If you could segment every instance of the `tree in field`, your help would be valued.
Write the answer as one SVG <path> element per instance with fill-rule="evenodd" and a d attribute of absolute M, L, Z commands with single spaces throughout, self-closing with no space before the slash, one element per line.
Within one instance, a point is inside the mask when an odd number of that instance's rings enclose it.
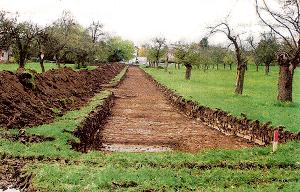
<path fill-rule="evenodd" d="M 279 45 L 277 42 L 276 38 L 271 34 L 262 34 L 263 38 L 261 40 L 258 44 L 255 51 L 255 61 L 259 63 L 264 63 L 265 65 L 265 74 L 268 75 L 270 70 L 270 64 L 276 60 L 276 53 L 277 53 L 279 49 Z"/>
<path fill-rule="evenodd" d="M 98 42 L 101 36 L 104 35 L 103 28 L 103 24 L 100 23 L 100 21 L 93 21 L 91 25 L 89 26 L 88 31 L 90 33 L 92 40 L 93 44 L 94 43 Z"/>
<path fill-rule="evenodd" d="M 226 52 L 223 58 L 224 69 L 225 69 L 227 64 L 228 66 L 229 64 L 230 70 L 232 70 L 232 66 L 235 62 L 235 58 L 233 53 L 231 51 L 227 51 L 227 54 Z"/>
<path fill-rule="evenodd" d="M 256 70 L 258 73 L 259 69 L 259 65 L 261 64 L 256 55 L 257 55 L 256 51 L 257 49 L 257 45 L 254 41 L 254 37 L 253 36 L 249 36 L 246 40 L 250 46 L 249 51 L 250 49 L 249 53 L 250 51 L 250 55 L 249 55 L 254 62 L 256 66 Z"/>
<path fill-rule="evenodd" d="M 77 65 L 77 68 L 85 67 L 87 66 L 86 64 L 87 62 L 91 62 L 92 59 L 93 61 L 94 51 L 94 47 L 93 45 L 91 36 L 85 31 L 83 31 L 79 30 L 77 35 L 78 35 L 75 40 L 71 42 L 74 44 L 70 46 L 70 50 L 71 50 L 75 53 L 75 57 Z"/>
<path fill-rule="evenodd" d="M 156 37 L 153 41 L 153 46 L 151 48 L 154 53 L 155 58 L 155 62 L 154 63 L 157 68 L 160 61 L 161 58 L 165 55 L 166 51 L 166 40 L 167 39 L 163 38 Z"/>
<path fill-rule="evenodd" d="M 43 43 L 45 54 L 45 56 L 49 59 L 54 59 L 59 68 L 63 58 L 66 58 L 67 54 L 72 50 L 68 49 L 72 46 L 72 40 L 74 40 L 74 36 L 76 36 L 76 32 L 78 27 L 74 18 L 71 14 L 72 13 L 68 12 L 64 11 L 61 17 L 59 18 L 49 26 L 45 28 L 46 39 L 45 37 Z"/>
<path fill-rule="evenodd" d="M 1 12 L 0 20 L 0 29 L 1 41 L 6 42 L 10 42 L 10 45 L 14 46 L 13 47 L 13 52 L 19 64 L 19 69 L 24 69 L 26 60 L 29 56 L 30 50 L 33 44 L 40 32 L 40 28 L 36 25 L 29 22 L 18 22 L 18 18 L 17 17 L 11 18 L 7 16 L 5 12 Z"/>
<path fill-rule="evenodd" d="M 155 67 L 156 55 L 156 51 L 153 47 L 148 44 L 146 44 L 145 46 L 144 44 L 145 54 L 145 55 L 149 64 L 150 67 Z"/>
<path fill-rule="evenodd" d="M 232 31 L 227 23 L 222 23 L 215 26 L 216 27 L 211 27 L 211 34 L 218 33 L 224 33 L 234 46 L 235 50 L 235 54 L 237 63 L 237 71 L 236 84 L 235 93 L 237 94 L 241 94 L 243 93 L 244 79 L 245 73 L 247 66 L 247 61 L 245 57 L 242 52 L 243 48 L 242 50 L 241 39 L 240 41 L 239 35 L 234 35 L 232 32 Z"/>
<path fill-rule="evenodd" d="M 134 43 L 128 40 L 123 40 L 119 37 L 114 37 L 110 39 L 109 39 L 107 43 L 110 50 L 109 61 L 112 62 L 127 61 L 133 58 L 134 58 L 135 48 Z"/>
<path fill-rule="evenodd" d="M 199 43 L 200 47 L 204 49 L 207 48 L 209 48 L 208 38 L 206 37 L 204 37 L 204 39 L 203 37 Z"/>
<path fill-rule="evenodd" d="M 175 46 L 174 52 L 175 62 L 180 63 L 182 63 L 186 68 L 185 78 L 186 80 L 190 80 L 191 75 L 192 67 L 197 61 L 199 54 L 199 46 L 195 44 L 191 44 L 191 45 L 178 42 Z"/>
<path fill-rule="evenodd" d="M 265 25 L 271 29 L 282 42 L 285 46 L 283 50 L 282 48 L 277 56 L 277 60 L 279 65 L 278 94 L 277 99 L 283 102 L 290 102 L 293 100 L 292 93 L 294 72 L 296 67 L 300 62 L 300 22 L 299 24 L 300 16 L 300 0 L 293 0 L 285 2 L 283 1 L 272 1 L 272 7 L 267 4 L 266 0 L 256 0 L 256 11 L 258 16 L 263 23 Z"/>
<path fill-rule="evenodd" d="M 9 51 L 12 45 L 12 43 L 8 34 L 6 33 L 7 29 L 5 29 L 9 26 L 7 26 L 6 17 L 6 13 L 4 12 L 0 12 L 0 49 L 4 50 Z M 9 62 L 9 57 L 8 59 Z M 9 54 L 7 55 L 9 56 Z"/>
<path fill-rule="evenodd" d="M 223 59 L 226 53 L 226 50 L 224 48 L 220 47 L 211 47 L 209 48 L 210 52 L 210 57 L 212 61 L 212 65 L 214 69 L 215 65 L 217 70 L 219 69 L 219 64 L 223 63 Z"/>

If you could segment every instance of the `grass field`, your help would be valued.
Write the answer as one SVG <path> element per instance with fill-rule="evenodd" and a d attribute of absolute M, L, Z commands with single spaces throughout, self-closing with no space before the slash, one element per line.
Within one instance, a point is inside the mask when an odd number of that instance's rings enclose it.
<path fill-rule="evenodd" d="M 216 70 L 209 70 L 205 73 L 203 70 L 193 69 L 191 80 L 187 82 L 184 78 L 185 68 L 183 67 L 179 70 L 170 67 L 167 73 L 162 69 L 144 68 L 145 71 L 151 75 L 157 80 L 186 98 L 196 101 L 200 104 L 206 106 L 213 108 L 219 108 L 238 116 L 242 113 L 247 114 L 248 118 L 261 120 L 263 122 L 271 121 L 274 126 L 282 125 L 286 127 L 287 130 L 294 132 L 300 132 L 300 70 L 298 69 L 295 73 L 294 77 L 293 98 L 294 99 L 293 103 L 280 103 L 276 100 L 277 94 L 278 67 L 272 67 L 269 76 L 264 75 L 264 70 L 262 66 L 258 72 L 255 71 L 255 66 L 250 66 L 248 71 L 246 72 L 244 88 L 244 92 L 242 96 L 236 95 L 234 94 L 235 82 L 235 70 L 222 69 Z"/>
<path fill-rule="evenodd" d="M 14 64 L 0 64 L 0 71 L 6 70 L 9 71 L 13 71 L 13 72 L 17 71 L 18 67 L 18 64 L 16 64 L 12 63 Z M 41 73 L 41 68 L 39 63 L 27 63 L 25 66 L 26 69 L 29 69 L 37 71 L 39 73 Z M 56 69 L 59 67 L 54 63 L 44 63 L 45 68 L 46 72 L 48 70 L 54 69 Z M 61 64 L 62 67 L 66 66 L 67 67 L 71 67 L 72 69 L 77 70 L 75 64 L 67 64 L 65 65 Z M 89 66 L 85 69 L 91 70 L 97 68 L 94 66 Z"/>

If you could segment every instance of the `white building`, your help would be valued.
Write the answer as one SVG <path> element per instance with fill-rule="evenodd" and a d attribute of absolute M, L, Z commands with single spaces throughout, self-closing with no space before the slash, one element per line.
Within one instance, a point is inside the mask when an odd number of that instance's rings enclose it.
<path fill-rule="evenodd" d="M 0 49 L 0 62 L 7 62 L 9 58 L 9 52 L 5 50 Z"/>

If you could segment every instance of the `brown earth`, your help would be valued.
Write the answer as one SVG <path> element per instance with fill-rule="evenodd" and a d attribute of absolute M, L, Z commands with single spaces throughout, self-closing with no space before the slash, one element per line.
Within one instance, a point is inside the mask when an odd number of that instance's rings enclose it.
<path fill-rule="evenodd" d="M 33 72 L 29 73 L 23 73 L 15 74 L 11 72 L 0 72 L 0 128 L 22 128 L 51 122 L 55 116 L 60 115 L 64 112 L 73 109 L 78 108 L 86 103 L 97 91 L 101 90 L 101 85 L 106 84 L 117 74 L 124 68 L 124 65 L 116 64 L 112 64 L 110 65 L 102 65 L 96 69 L 91 71 L 81 71 L 77 72 L 69 68 L 65 68 L 48 71 L 42 74 L 38 74 Z M 33 78 L 32 82 L 29 81 Z"/>
<path fill-rule="evenodd" d="M 119 87 L 113 90 L 116 97 L 115 101 L 115 105 L 112 109 L 112 113 L 102 131 L 103 146 L 108 146 L 107 150 L 116 151 L 123 151 L 122 148 L 128 146 L 138 150 L 128 150 L 138 152 L 140 148 L 146 148 L 143 146 L 152 146 L 157 150 L 158 145 L 163 150 L 166 148 L 194 152 L 206 149 L 213 149 L 217 148 L 230 149 L 236 149 L 254 146 L 243 139 L 233 136 L 227 136 L 214 129 L 213 129 L 187 117 L 170 105 L 165 97 L 149 79 L 147 79 L 145 73 L 136 67 L 130 67 L 126 77 Z"/>

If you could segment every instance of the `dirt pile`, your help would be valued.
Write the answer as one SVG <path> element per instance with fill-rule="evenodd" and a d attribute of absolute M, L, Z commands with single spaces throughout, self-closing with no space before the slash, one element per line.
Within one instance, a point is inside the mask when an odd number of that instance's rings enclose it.
<path fill-rule="evenodd" d="M 60 115 L 65 111 L 79 107 L 86 103 L 88 99 L 92 97 L 97 91 L 101 90 L 101 85 L 106 84 L 125 67 L 124 65 L 118 64 L 112 64 L 108 65 L 104 65 L 92 71 L 81 71 L 77 72 L 69 68 L 65 68 L 48 71 L 42 74 L 38 74 L 33 72 L 28 72 L 21 74 L 15 74 L 11 72 L 0 72 L 0 127 L 5 128 L 16 128 L 29 127 L 40 124 L 51 122 L 55 116 Z"/>

